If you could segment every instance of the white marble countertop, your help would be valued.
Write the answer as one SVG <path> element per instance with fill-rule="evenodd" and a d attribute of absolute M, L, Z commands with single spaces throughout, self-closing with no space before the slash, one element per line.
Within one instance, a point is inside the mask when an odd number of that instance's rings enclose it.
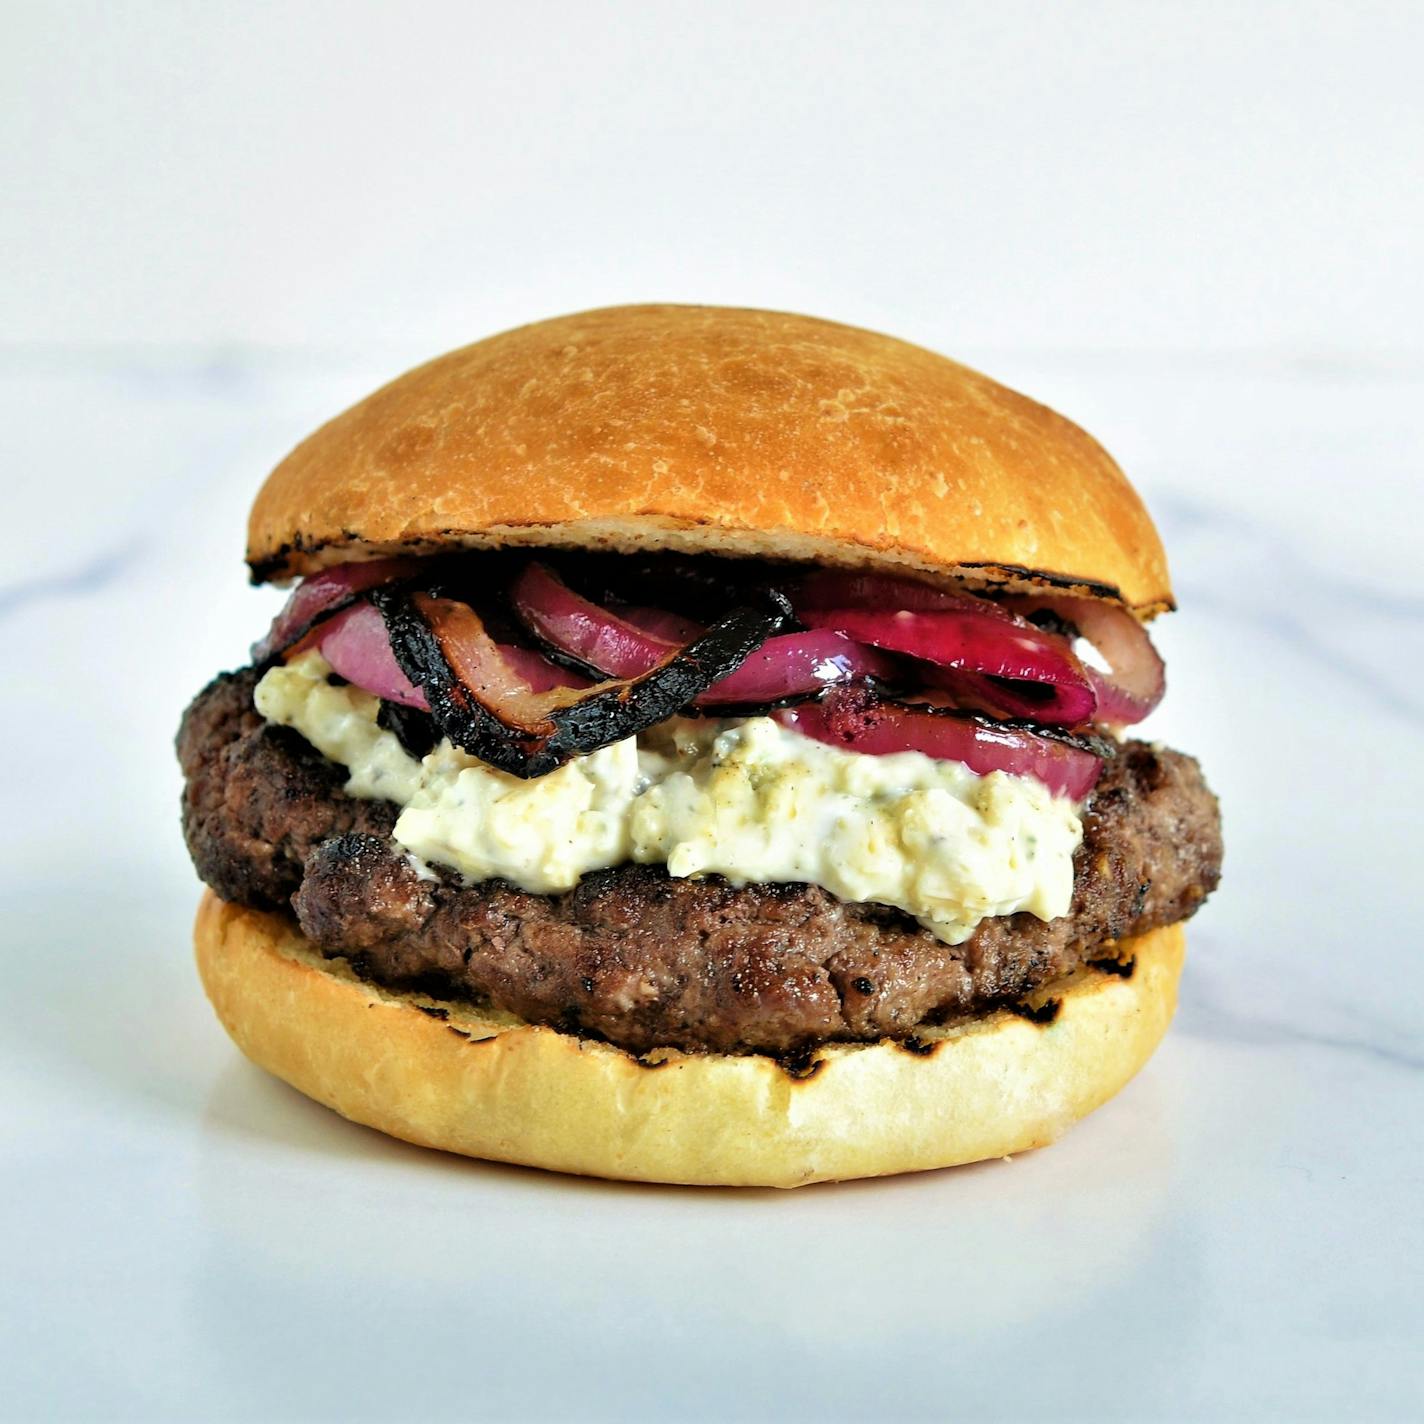
<path fill-rule="evenodd" d="M 1079 418 L 1114 450 L 1147 496 L 1168 541 L 1182 611 L 1159 627 L 1172 684 L 1155 733 L 1200 756 L 1224 803 L 1228 849 L 1225 886 L 1193 924 L 1181 1011 L 1168 1041 L 1136 1083 L 1050 1150 L 969 1169 L 785 1194 L 647 1188 L 586 1182 L 444 1158 L 382 1138 L 319 1109 L 240 1060 L 207 1010 L 189 960 L 188 929 L 197 889 L 178 834 L 171 734 L 182 706 L 215 668 L 235 664 L 275 598 L 245 588 L 239 550 L 246 505 L 268 465 L 299 435 L 386 373 L 309 359 L 11 359 L 0 368 L 9 545 L 0 597 L 6 648 L 3 911 L 6 974 L 0 1054 L 0 1415 L 125 1418 L 667 1417 L 700 1418 L 1407 1418 L 1423 1414 L 1424 1042 L 1418 959 L 1419 809 L 1424 803 L 1424 590 L 1417 568 L 1424 500 L 1424 371 L 1393 363 L 1000 356 L 979 361 Z"/>

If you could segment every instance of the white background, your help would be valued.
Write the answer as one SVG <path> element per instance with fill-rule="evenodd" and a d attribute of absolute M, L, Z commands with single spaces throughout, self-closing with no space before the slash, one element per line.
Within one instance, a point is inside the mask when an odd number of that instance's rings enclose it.
<path fill-rule="evenodd" d="M 416 357 L 538 315 L 629 299 L 707 300 L 827 311 L 956 349 L 1251 350 L 1327 360 L 1349 350 L 1421 353 L 1424 110 L 1419 79 L 1424 13 L 1414 4 L 1132 3 L 1090 4 L 91 4 L 8 5 L 1 68 L 7 343 L 277 347 L 348 354 L 382 341 Z"/>
<path fill-rule="evenodd" d="M 0 617 L 7 642 L 0 915 L 7 978 L 0 1046 L 0 1412 L 18 1417 L 1123 1417 L 1407 1417 L 1420 1413 L 1420 1062 L 1414 848 L 1423 786 L 1419 545 L 1424 512 L 1424 6 L 1416 4 L 10 4 L 0 7 L 0 420 L 6 541 Z M 1199 755 L 1226 804 L 1228 880 L 1196 923 L 1178 1027 L 1136 1084 L 1048 1153 L 967 1171 L 776 1197 L 599 1186 L 438 1159 L 341 1123 L 238 1061 L 202 1004 L 185 948 L 195 884 L 177 835 L 170 734 L 181 706 L 216 667 L 237 663 L 273 600 L 243 587 L 244 512 L 264 472 L 313 425 L 409 363 L 511 324 L 589 305 L 650 298 L 777 306 L 880 327 L 967 359 L 1067 411 L 1106 442 L 1145 493 L 1167 538 L 1183 612 L 1159 627 L 1172 684 L 1155 732 Z"/>

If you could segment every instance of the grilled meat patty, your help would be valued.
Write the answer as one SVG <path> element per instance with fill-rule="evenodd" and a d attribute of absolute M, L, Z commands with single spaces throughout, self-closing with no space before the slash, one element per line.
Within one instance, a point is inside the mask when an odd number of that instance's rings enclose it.
<path fill-rule="evenodd" d="M 565 895 L 535 895 L 498 880 L 464 886 L 456 877 L 422 878 L 390 836 L 398 808 L 344 795 L 345 774 L 290 730 L 267 726 L 253 707 L 254 669 L 217 678 L 190 706 L 179 733 L 185 837 L 199 873 L 223 898 L 258 908 L 291 908 L 309 940 L 378 984 L 487 1001 L 530 1020 L 603 1037 L 636 1053 L 667 1046 L 689 1050 L 791 1052 L 819 1042 L 908 1036 L 919 1025 L 987 1011 L 1112 952 L 1111 941 L 1188 917 L 1218 884 L 1222 851 L 1218 806 L 1193 758 L 1134 740 L 1109 762 L 1084 814 L 1084 840 L 1075 858 L 1075 893 L 1069 914 L 1047 923 L 1025 912 L 987 920 L 961 945 L 948 946 L 898 909 L 846 902 L 804 883 L 732 886 L 722 878 L 674 879 L 661 867 L 629 865 L 592 873 Z"/>

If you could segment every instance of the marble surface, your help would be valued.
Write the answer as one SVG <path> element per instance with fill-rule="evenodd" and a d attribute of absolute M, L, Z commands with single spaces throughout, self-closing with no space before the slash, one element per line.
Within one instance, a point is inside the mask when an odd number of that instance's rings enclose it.
<path fill-rule="evenodd" d="M 1050 1150 L 968 1169 L 786 1194 L 621 1187 L 458 1161 L 404 1146 L 333 1117 L 240 1060 L 205 1007 L 187 951 L 196 887 L 178 835 L 170 738 L 181 706 L 215 668 L 236 663 L 276 597 L 245 588 L 239 553 L 246 506 L 265 469 L 294 439 L 388 370 L 312 359 L 12 356 L 0 368 L 8 541 L 0 599 L 7 656 L 0 891 L 6 970 L 0 1057 L 0 1416 L 128 1418 L 1410 1418 L 1424 1413 L 1421 1209 L 1424 1041 L 1417 965 L 1424 589 L 1417 574 L 1424 479 L 1424 369 L 1399 362 L 966 354 L 1076 415 L 1115 451 L 1146 494 L 1169 543 L 1182 611 L 1158 627 L 1172 682 L 1155 733 L 1199 755 L 1226 806 L 1226 884 L 1192 926 L 1181 1010 L 1170 1039 L 1129 1090 Z"/>

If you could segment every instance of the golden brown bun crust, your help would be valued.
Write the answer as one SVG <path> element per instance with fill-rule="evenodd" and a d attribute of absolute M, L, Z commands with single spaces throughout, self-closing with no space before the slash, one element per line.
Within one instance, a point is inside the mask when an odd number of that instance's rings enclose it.
<path fill-rule="evenodd" d="M 1178 925 L 1123 942 L 1120 952 L 1136 962 L 1130 978 L 1091 970 L 1045 992 L 1062 1006 L 1046 1026 L 1005 1011 L 965 1026 L 926 1032 L 919 1053 L 891 1043 L 827 1047 L 810 1076 L 795 1078 L 769 1057 L 669 1054 L 650 1067 L 616 1048 L 465 1006 L 380 990 L 317 955 L 288 918 L 238 908 L 207 892 L 199 910 L 194 936 L 200 973 L 221 1021 L 249 1059 L 350 1119 L 414 1143 L 478 1157 L 602 1177 L 692 1184 L 790 1186 L 940 1167 L 1006 1155 L 1046 1144 L 1121 1089 L 1156 1048 L 1172 1017 L 1185 943 Z"/>
<path fill-rule="evenodd" d="M 692 305 L 605 308 L 525 326 L 447 354 L 402 376 L 322 427 L 279 464 L 258 495 L 250 520 L 248 556 L 256 578 L 284 578 L 348 558 L 451 545 L 565 544 L 628 550 L 663 548 L 914 570 L 933 575 L 1020 582 L 1028 570 L 1119 597 L 1145 615 L 1172 605 L 1163 546 L 1142 503 L 1108 454 L 1065 418 L 953 361 L 884 335 L 797 315 Z"/>

